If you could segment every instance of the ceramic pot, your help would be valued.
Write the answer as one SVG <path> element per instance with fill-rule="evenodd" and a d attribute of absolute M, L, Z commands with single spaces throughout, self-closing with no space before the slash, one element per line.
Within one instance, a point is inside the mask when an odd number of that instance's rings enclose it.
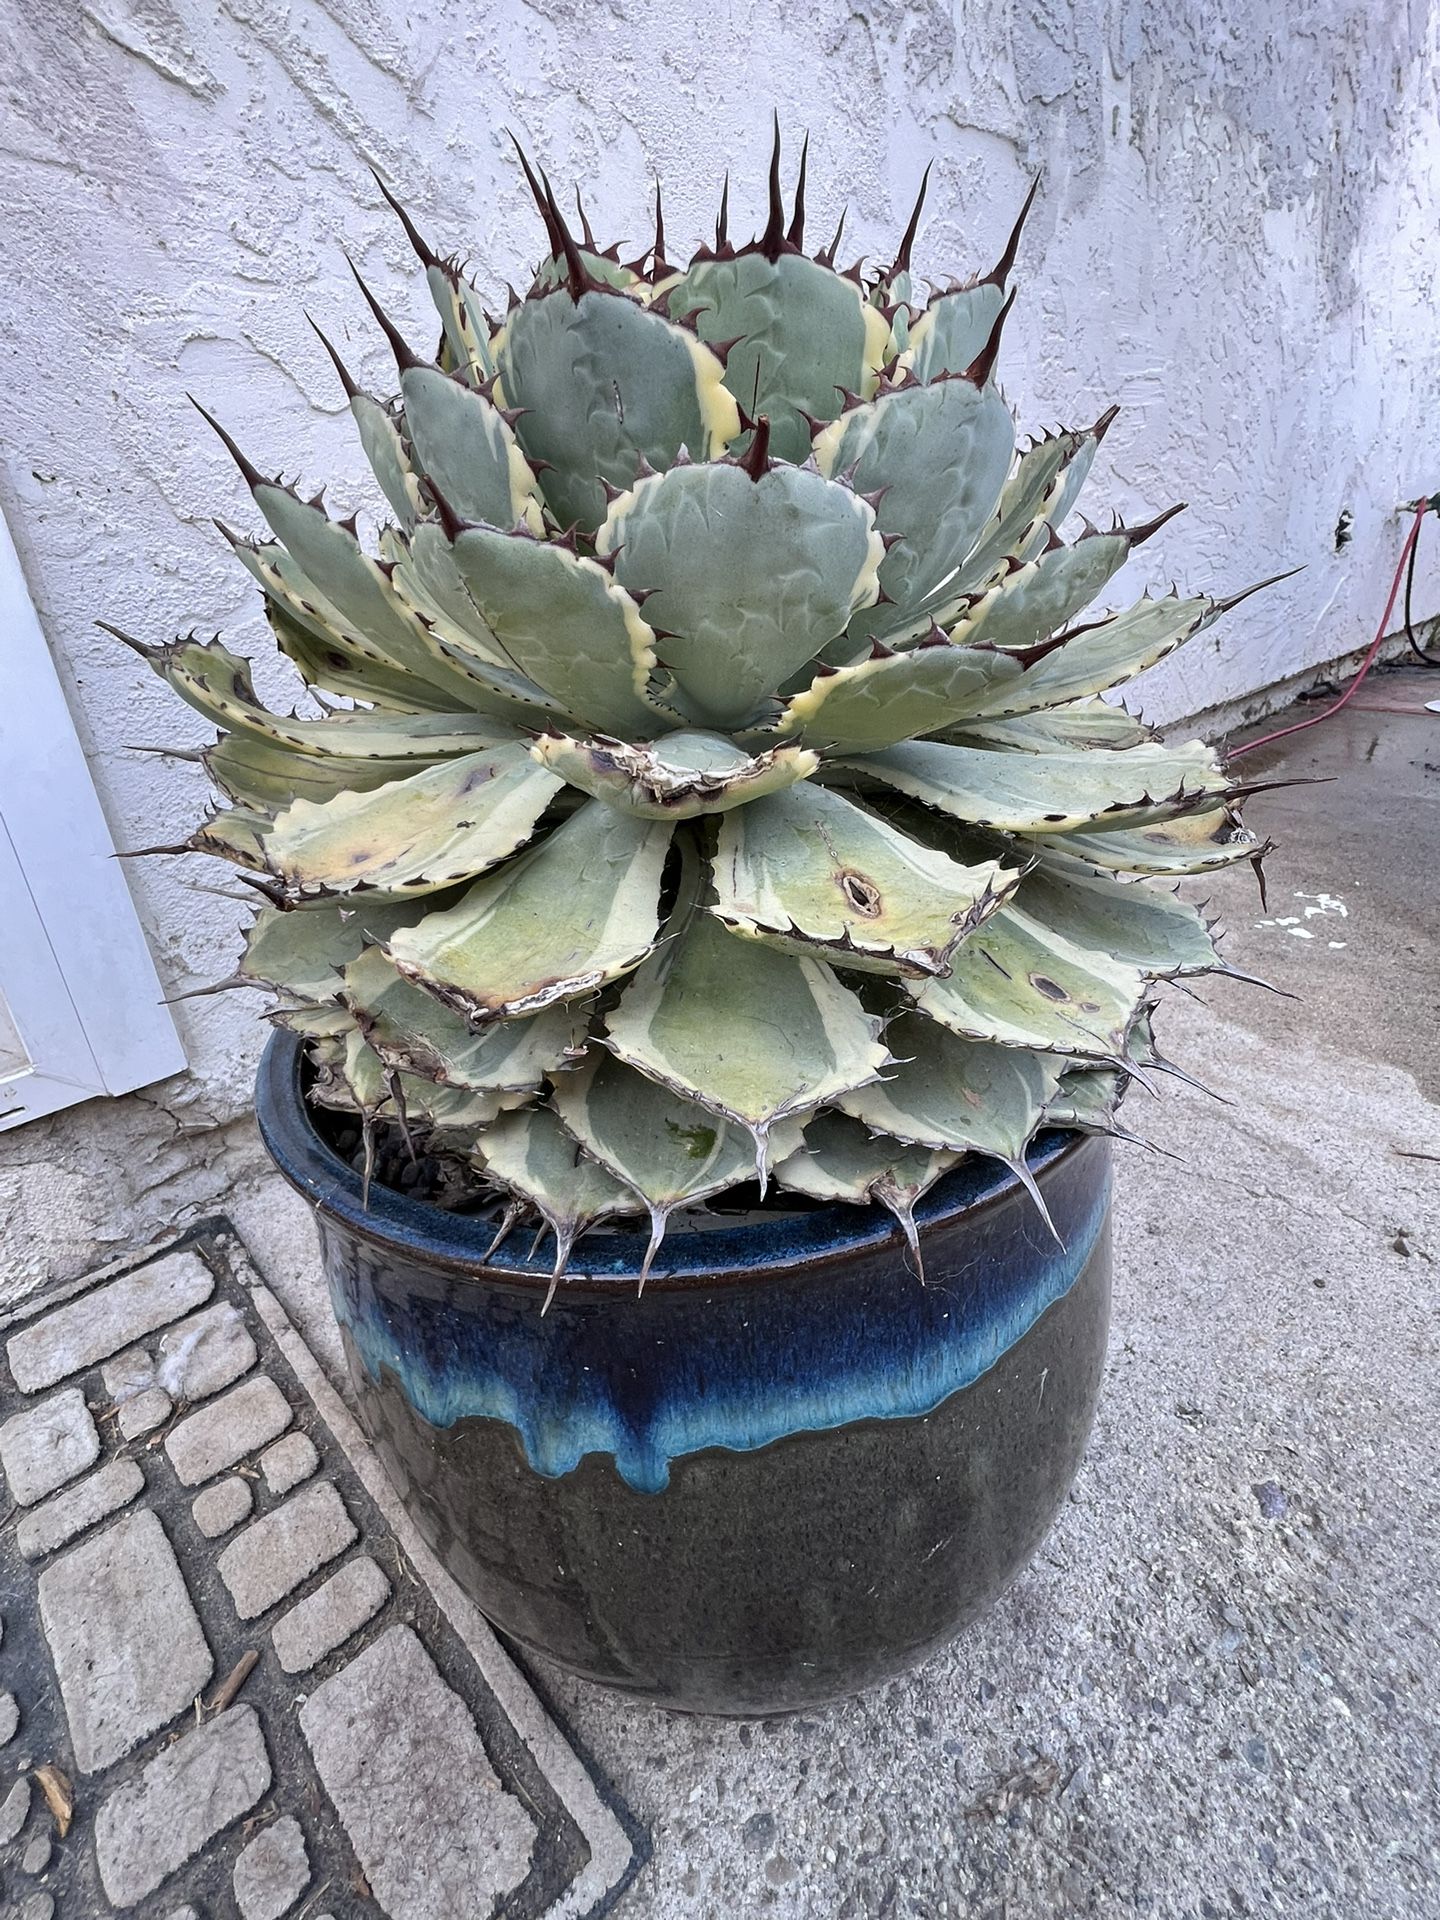
<path fill-rule="evenodd" d="M 642 1296 L 635 1285 L 645 1233 L 595 1233 L 582 1240 L 547 1313 L 548 1267 L 526 1265 L 526 1235 L 484 1259 L 492 1228 L 375 1185 L 364 1209 L 359 1176 L 320 1139 L 303 1098 L 301 1044 L 277 1032 L 262 1063 L 256 1102 L 263 1138 L 283 1174 L 312 1202 L 360 1416 L 409 1512 L 454 1577 L 503 1633 L 583 1676 L 679 1709 L 751 1716 L 820 1703 L 877 1683 L 917 1663 L 993 1602 L 1036 1550 L 1073 1481 L 1092 1419 L 1104 1359 L 1110 1288 L 1110 1143 L 1070 1132 L 1041 1135 L 1029 1160 L 1064 1246 L 1057 1245 L 1017 1181 L 990 1162 L 961 1165 L 917 1209 L 927 1280 L 915 1278 L 893 1217 L 878 1208 L 827 1207 L 669 1237 Z"/>

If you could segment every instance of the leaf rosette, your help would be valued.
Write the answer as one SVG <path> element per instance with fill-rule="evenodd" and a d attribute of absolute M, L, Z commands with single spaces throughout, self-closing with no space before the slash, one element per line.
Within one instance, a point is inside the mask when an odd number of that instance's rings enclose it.
<path fill-rule="evenodd" d="M 744 246 L 730 243 L 725 199 L 713 242 L 673 265 L 662 230 L 632 264 L 571 227 L 544 178 L 525 163 L 549 246 L 527 294 L 496 321 L 456 263 L 436 255 L 402 211 L 442 324 L 437 357 L 420 356 L 366 290 L 398 363 L 398 397 L 368 395 L 329 349 L 391 520 L 368 553 L 355 526 L 264 476 L 226 436 L 267 530 L 229 539 L 260 587 L 274 638 L 314 696 L 319 718 L 269 712 L 244 660 L 193 637 L 141 652 L 219 735 L 201 754 L 223 803 L 182 848 L 231 859 L 263 896 L 235 977 L 278 996 L 272 1018 L 306 1036 L 318 1102 L 467 1154 L 487 1182 L 553 1231 L 557 1274 L 587 1225 L 648 1218 L 652 1261 L 671 1215 L 739 1186 L 891 1208 L 915 1248 L 914 1203 L 966 1153 L 994 1156 L 1027 1180 L 1026 1147 L 1047 1124 L 1115 1132 L 1122 1089 L 1156 1060 L 1148 1020 L 1158 981 L 1223 968 L 1201 911 L 1161 885 L 1262 853 L 1219 755 L 1199 741 L 1168 745 L 1107 695 L 1205 629 L 1234 601 L 1175 593 L 1096 614 L 1091 605 L 1163 520 L 1066 537 L 1073 506 L 1113 415 L 1021 445 L 996 378 L 1020 224 L 991 273 L 918 299 L 909 263 L 924 188 L 895 261 L 870 275 L 804 249 L 804 169 L 787 219 L 777 133 L 765 230 Z"/>

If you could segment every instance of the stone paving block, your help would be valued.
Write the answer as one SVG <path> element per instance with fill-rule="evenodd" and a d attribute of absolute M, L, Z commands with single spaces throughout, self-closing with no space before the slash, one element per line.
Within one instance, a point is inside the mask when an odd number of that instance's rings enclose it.
<path fill-rule="evenodd" d="M 393 1920 L 487 1920 L 499 1899 L 519 1885 L 528 1871 L 537 1828 L 520 1803 L 500 1787 L 465 1703 L 445 1683 L 413 1630 L 397 1624 L 310 1695 L 300 1712 L 300 1724 L 327 1793 L 334 1803 L 380 1909 Z"/>
<path fill-rule="evenodd" d="M 121 1909 L 136 1905 L 226 1827 L 249 1811 L 269 1788 L 273 1775 L 255 1709 L 238 1704 L 201 1726 L 190 1729 L 145 1766 L 139 1777 L 111 1792 L 95 1817 L 95 1848 L 101 1881 L 110 1902 Z"/>
<path fill-rule="evenodd" d="M 253 1506 L 253 1494 L 249 1481 L 233 1475 L 205 1489 L 194 1500 L 192 1511 L 197 1525 L 207 1538 L 216 1538 L 231 1530 L 249 1515 Z"/>
<path fill-rule="evenodd" d="M 14 1736 L 19 1727 L 20 1717 L 19 1706 L 12 1692 L 0 1692 L 0 1746 L 7 1744 Z"/>
<path fill-rule="evenodd" d="M 56 1550 L 83 1531 L 130 1503 L 144 1488 L 143 1472 L 132 1459 L 113 1459 L 86 1478 L 19 1518 L 15 1536 L 21 1552 L 30 1560 Z"/>
<path fill-rule="evenodd" d="M 248 1842 L 237 1859 L 233 1876 L 234 1893 L 243 1920 L 281 1920 L 310 1882 L 310 1867 L 303 1834 L 297 1819 L 287 1816 L 269 1825 Z"/>
<path fill-rule="evenodd" d="M 115 1403 L 135 1396 L 154 1385 L 154 1364 L 152 1355 L 145 1348 L 133 1347 L 103 1363 L 101 1367 L 101 1378 L 106 1392 Z"/>
<path fill-rule="evenodd" d="M 170 1255 L 63 1305 L 9 1339 L 7 1353 L 15 1383 L 24 1392 L 35 1392 L 110 1356 L 210 1298 L 214 1285 L 213 1275 L 195 1253 L 186 1251 Z"/>
<path fill-rule="evenodd" d="M 50 1861 L 52 1850 L 52 1844 L 48 1834 L 42 1832 L 35 1835 L 26 1846 L 21 1857 L 21 1868 L 24 1873 L 32 1877 L 37 1877 L 45 1871 Z"/>
<path fill-rule="evenodd" d="M 97 1459 L 101 1442 L 81 1390 L 73 1387 L 15 1415 L 0 1426 L 0 1460 L 14 1500 L 20 1505 L 31 1505 L 75 1477 Z"/>
<path fill-rule="evenodd" d="M 241 1619 L 251 1619 L 266 1611 L 312 1573 L 339 1554 L 356 1538 L 357 1531 L 334 1484 L 324 1481 L 309 1487 L 252 1523 L 222 1551 L 216 1564 Z"/>
<path fill-rule="evenodd" d="M 133 1348 L 101 1365 L 101 1376 L 106 1392 L 115 1404 L 119 1431 L 125 1440 L 139 1437 L 166 1421 L 173 1409 L 173 1403 L 164 1389 L 156 1384 L 155 1365 L 152 1355 L 143 1348 Z"/>
<path fill-rule="evenodd" d="M 275 1382 L 263 1373 L 245 1382 L 179 1422 L 166 1437 L 165 1449 L 183 1485 L 196 1485 L 230 1466 L 278 1436 L 291 1421 L 291 1408 Z"/>
<path fill-rule="evenodd" d="M 361 1554 L 347 1563 L 319 1588 L 279 1618 L 272 1629 L 272 1641 L 282 1669 L 289 1675 L 308 1670 L 370 1620 L 385 1602 L 391 1590 L 387 1576 L 370 1556 Z"/>
<path fill-rule="evenodd" d="M 38 1579 L 39 1612 L 54 1663 L 69 1724 L 77 1767 L 86 1774 L 102 1770 L 187 1708 L 212 1676 L 214 1663 L 173 1549 L 158 1516 L 143 1508 L 51 1562 Z"/>
<path fill-rule="evenodd" d="M 168 1419 L 173 1411 L 173 1404 L 170 1398 L 161 1388 L 153 1387 L 123 1402 L 118 1410 L 117 1423 L 121 1436 L 127 1440 L 138 1438 L 160 1426 Z"/>
<path fill-rule="evenodd" d="M 0 1806 L 0 1845 L 8 1845 L 18 1835 L 28 1816 L 31 1798 L 31 1785 L 28 1775 L 22 1774 L 13 1784 Z"/>
<path fill-rule="evenodd" d="M 158 1345 L 154 1374 L 159 1385 L 178 1402 L 194 1403 L 219 1391 L 247 1373 L 257 1363 L 257 1348 L 239 1312 L 230 1302 L 220 1302 L 166 1330 Z"/>
<path fill-rule="evenodd" d="M 310 1437 L 303 1432 L 295 1431 L 283 1437 L 261 1455 L 258 1463 L 271 1494 L 278 1497 L 290 1491 L 312 1475 L 319 1466 L 319 1455 Z"/>

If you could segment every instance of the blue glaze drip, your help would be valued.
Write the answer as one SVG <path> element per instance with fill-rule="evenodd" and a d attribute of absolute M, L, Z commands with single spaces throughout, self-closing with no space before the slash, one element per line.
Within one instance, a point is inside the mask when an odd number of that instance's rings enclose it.
<path fill-rule="evenodd" d="M 674 1459 L 710 1448 L 748 1452 L 798 1432 L 832 1429 L 865 1419 L 921 1417 L 987 1372 L 1080 1277 L 1104 1226 L 1110 1198 L 1107 1178 L 1071 1216 L 1066 1249 L 1056 1248 L 1030 1213 L 1022 1226 L 973 1223 L 964 1266 L 921 1287 L 898 1262 L 881 1288 L 872 1269 L 794 1284 L 696 1291 L 667 1299 L 567 1300 L 564 1287 L 544 1320 L 535 1298 L 493 1290 L 479 1306 L 474 1287 L 417 1276 L 413 1285 L 378 1293 L 365 1252 L 332 1273 L 334 1309 L 372 1380 L 391 1374 L 417 1413 L 438 1429 L 472 1417 L 501 1420 L 516 1430 L 531 1468 L 548 1477 L 563 1477 L 591 1452 L 612 1455 L 621 1478 L 640 1493 L 664 1491 Z M 645 1318 L 625 1326 L 627 1310 Z"/>

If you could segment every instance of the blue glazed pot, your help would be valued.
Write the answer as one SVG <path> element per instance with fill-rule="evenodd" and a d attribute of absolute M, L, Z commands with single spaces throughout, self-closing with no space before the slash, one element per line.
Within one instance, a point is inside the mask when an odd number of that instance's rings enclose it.
<path fill-rule="evenodd" d="M 315 1205 L 329 1286 L 362 1419 L 406 1506 L 449 1570 L 498 1628 L 577 1673 L 681 1709 L 751 1715 L 815 1704 L 867 1687 L 913 1665 L 991 1603 L 1036 1550 L 1074 1478 L 1091 1422 L 1104 1359 L 1110 1284 L 1108 1141 L 1061 1131 L 1040 1136 L 1029 1159 L 1064 1245 L 1057 1246 L 1014 1177 L 986 1162 L 958 1167 L 917 1208 L 928 1281 L 914 1278 L 896 1222 L 879 1208 L 832 1207 L 669 1238 L 642 1297 L 635 1288 L 645 1234 L 598 1233 L 581 1240 L 548 1314 L 540 1314 L 550 1276 L 505 1247 L 485 1261 L 491 1228 L 375 1186 L 364 1210 L 359 1177 L 316 1134 L 303 1098 L 300 1042 L 277 1032 L 262 1063 L 256 1102 L 263 1138 L 282 1172 Z"/>

